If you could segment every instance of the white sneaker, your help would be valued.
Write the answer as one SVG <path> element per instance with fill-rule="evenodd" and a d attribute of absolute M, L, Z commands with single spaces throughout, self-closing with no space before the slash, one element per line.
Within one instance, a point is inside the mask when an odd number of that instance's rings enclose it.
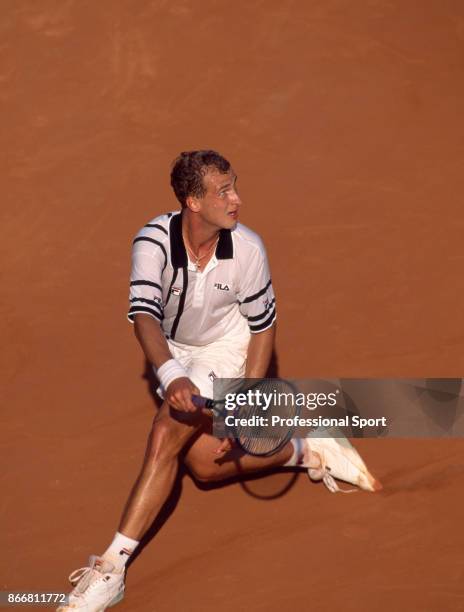
<path fill-rule="evenodd" d="M 78 569 L 71 573 L 69 579 L 74 588 L 68 597 L 68 603 L 58 608 L 56 612 L 69 612 L 73 611 L 86 612 L 101 612 L 121 601 L 124 595 L 124 570 L 120 573 L 114 571 L 114 565 L 97 556 L 91 556 L 89 560 L 89 566 Z"/>
<path fill-rule="evenodd" d="M 317 438 L 311 436 L 320 434 L 320 430 L 314 431 L 305 441 L 310 450 L 318 454 L 321 460 L 321 467 L 316 469 L 308 468 L 308 474 L 312 481 L 322 480 L 328 489 L 332 492 L 352 492 L 357 489 L 342 490 L 338 486 L 334 479 L 341 480 L 355 485 L 364 490 L 373 492 L 382 489 L 382 484 L 371 475 L 359 454 L 339 429 L 333 428 L 329 430 L 324 430 L 326 434 L 334 437 Z"/>

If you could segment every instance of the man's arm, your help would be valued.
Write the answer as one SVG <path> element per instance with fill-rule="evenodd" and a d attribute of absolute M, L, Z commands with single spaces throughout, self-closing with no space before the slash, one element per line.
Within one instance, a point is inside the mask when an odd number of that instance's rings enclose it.
<path fill-rule="evenodd" d="M 157 369 L 168 360 L 172 359 L 172 355 L 170 351 L 166 340 L 159 324 L 154 318 L 149 315 L 140 313 L 135 315 L 134 326 L 134 331 L 148 361 Z"/>
<path fill-rule="evenodd" d="M 271 359 L 275 336 L 276 325 L 274 323 L 271 327 L 262 332 L 251 334 L 247 355 L 245 378 L 261 378 L 265 377 Z"/>
<path fill-rule="evenodd" d="M 157 370 L 164 364 L 173 358 L 162 330 L 158 322 L 152 316 L 142 313 L 137 313 L 134 319 L 134 331 L 147 359 Z M 195 411 L 196 409 L 191 400 L 192 393 L 197 395 L 201 394 L 196 386 L 192 383 L 188 377 L 184 376 L 175 379 L 170 383 L 165 391 L 165 399 L 175 408 L 182 411 Z"/>

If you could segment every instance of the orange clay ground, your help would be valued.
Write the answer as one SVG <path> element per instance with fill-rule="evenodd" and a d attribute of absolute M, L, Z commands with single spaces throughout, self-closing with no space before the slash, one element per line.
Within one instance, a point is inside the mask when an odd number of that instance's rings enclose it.
<path fill-rule="evenodd" d="M 278 302 L 278 373 L 290 377 L 462 377 L 464 368 L 462 197 L 464 182 L 464 6 L 457 0 L 270 1 L 3 0 L 1 13 L 2 287 L 1 323 L 2 463 L 0 590 L 66 590 L 66 576 L 108 545 L 117 526 L 123 504 L 140 465 L 154 407 L 144 374 L 145 362 L 126 318 L 131 238 L 148 219 L 177 206 L 169 186 L 169 163 L 182 150 L 213 147 L 232 160 L 244 203 L 240 220 L 260 233 L 267 245 Z M 333 495 L 302 475 L 286 495 L 268 502 L 251 495 L 240 483 L 204 490 L 183 474 L 163 518 L 168 520 L 128 570 L 126 599 L 116 609 L 140 612 L 316 610 L 320 612 L 435 612 L 464 610 L 463 563 L 464 442 L 460 440 L 368 440 L 356 445 L 385 487 L 380 494 Z M 278 474 L 250 482 L 263 495 L 289 476 Z"/>

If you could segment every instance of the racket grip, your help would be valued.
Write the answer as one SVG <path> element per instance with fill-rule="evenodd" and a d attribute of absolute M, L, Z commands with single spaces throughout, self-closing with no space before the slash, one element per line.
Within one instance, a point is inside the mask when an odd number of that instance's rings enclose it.
<path fill-rule="evenodd" d="M 201 396 L 196 395 L 192 395 L 192 402 L 196 407 L 201 408 L 205 407 L 205 398 L 204 398 Z"/>
<path fill-rule="evenodd" d="M 196 395 L 192 395 L 192 402 L 196 407 L 201 408 L 213 409 L 214 407 L 214 401 L 210 399 L 200 396 Z"/>

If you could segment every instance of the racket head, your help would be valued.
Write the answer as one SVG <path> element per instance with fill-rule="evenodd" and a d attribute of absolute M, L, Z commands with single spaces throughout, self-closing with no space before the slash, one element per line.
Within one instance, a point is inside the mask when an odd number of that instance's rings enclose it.
<path fill-rule="evenodd" d="M 272 416 L 278 416 L 285 419 L 292 419 L 300 415 L 300 406 L 295 404 L 295 396 L 298 392 L 296 388 L 291 382 L 281 379 L 260 379 L 251 385 L 247 385 L 245 393 L 250 391 L 254 394 L 258 392 L 272 398 L 267 409 L 252 402 L 239 407 L 235 411 L 235 418 L 240 419 L 245 419 L 249 424 L 253 417 L 257 417 L 257 425 L 246 424 L 242 425 L 238 423 L 233 427 L 233 436 L 241 449 L 248 454 L 255 456 L 271 456 L 283 448 L 291 439 L 296 427 L 295 425 L 283 425 L 271 426 Z M 258 417 L 267 418 L 267 424 L 262 424 Z"/>

